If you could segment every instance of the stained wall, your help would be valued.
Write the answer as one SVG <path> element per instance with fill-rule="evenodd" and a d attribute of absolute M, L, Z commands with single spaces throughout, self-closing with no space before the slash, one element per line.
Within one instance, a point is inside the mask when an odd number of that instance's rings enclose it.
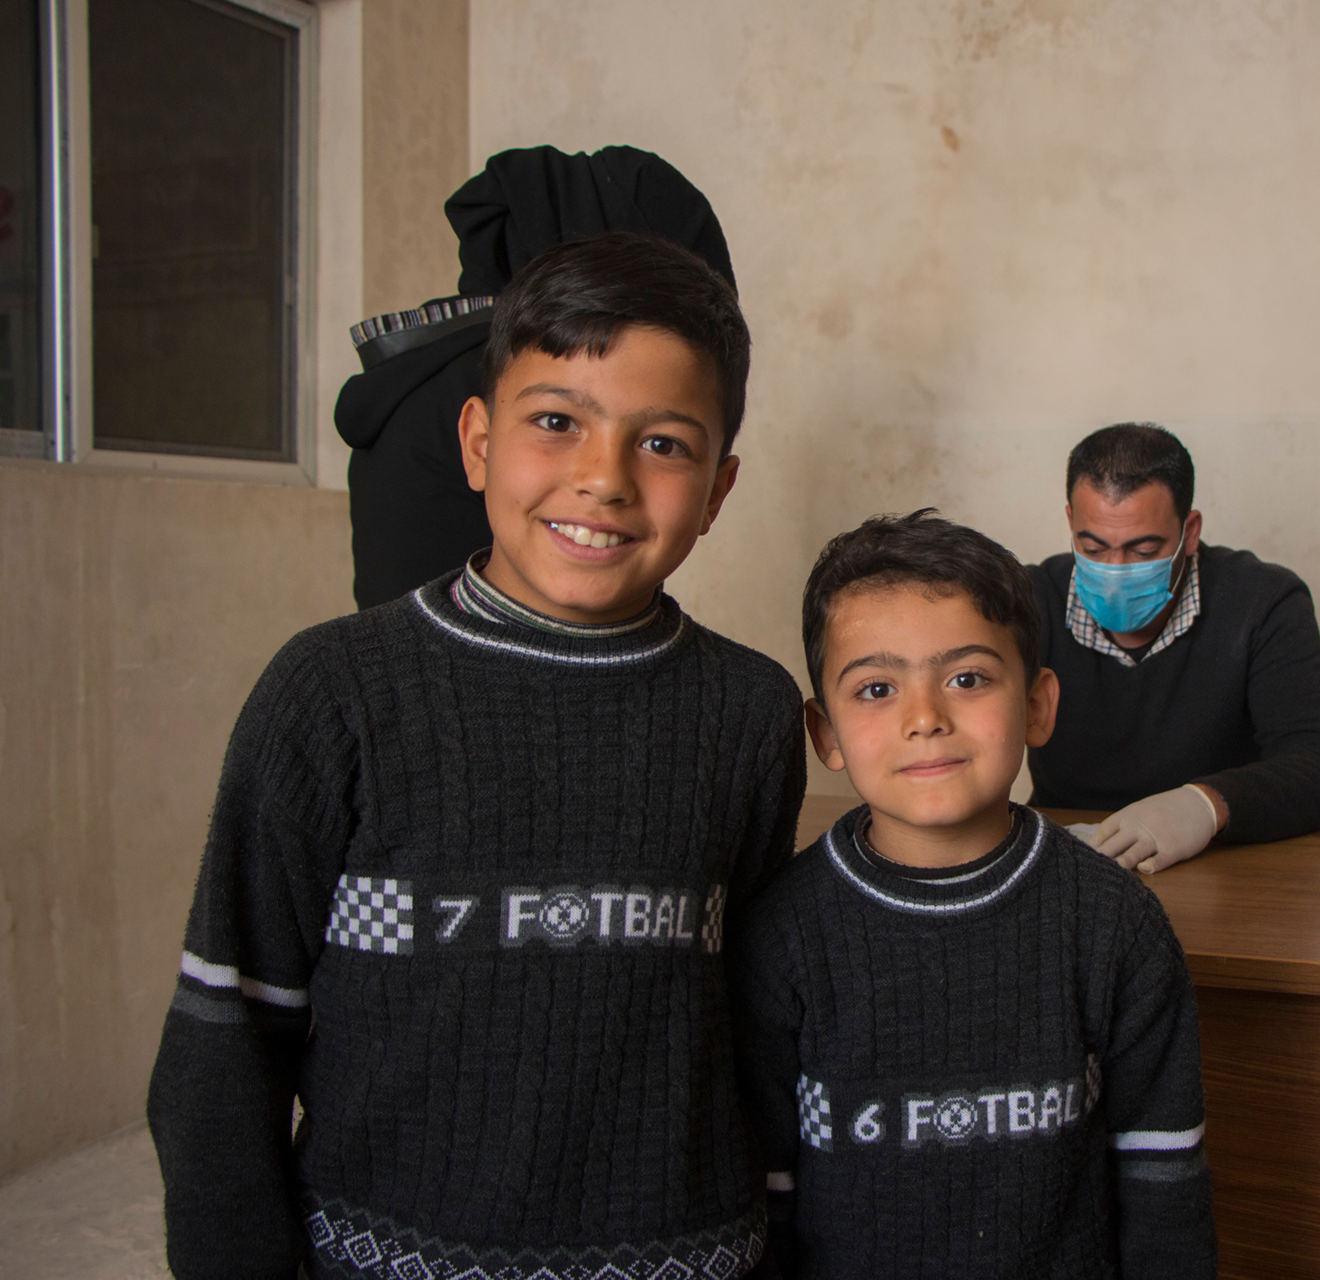
<path fill-rule="evenodd" d="M 809 6 L 787 0 L 677 0 L 659 7 L 639 0 L 485 0 L 471 9 L 471 161 L 505 147 L 549 142 L 569 151 L 622 142 L 659 151 L 711 197 L 726 231 L 756 347 L 740 480 L 713 532 L 670 585 L 703 621 L 774 654 L 806 682 L 797 630 L 799 589 L 822 542 L 872 513 L 931 505 L 987 531 L 1030 560 L 1067 548 L 1061 480 L 1068 447 L 1089 430 L 1116 420 L 1157 420 L 1178 431 L 1195 455 L 1208 540 L 1252 548 L 1320 583 L 1320 526 L 1312 513 L 1320 466 L 1320 236 L 1320 8 L 1303 0 L 937 0 L 829 0 Z M 815 790 L 838 784 L 817 773 Z"/>

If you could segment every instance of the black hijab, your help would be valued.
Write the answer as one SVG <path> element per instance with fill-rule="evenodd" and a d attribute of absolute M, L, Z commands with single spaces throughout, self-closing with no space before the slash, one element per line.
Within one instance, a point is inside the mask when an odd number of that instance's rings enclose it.
<path fill-rule="evenodd" d="M 445 212 L 460 241 L 460 293 L 468 295 L 497 294 L 521 268 L 546 249 L 563 242 L 617 229 L 659 236 L 693 250 L 737 288 L 727 246 L 720 224 L 705 196 L 674 167 L 655 154 L 626 146 L 609 146 L 592 154 L 566 155 L 550 146 L 505 151 L 490 158 L 484 170 L 459 188 L 446 203 Z"/>

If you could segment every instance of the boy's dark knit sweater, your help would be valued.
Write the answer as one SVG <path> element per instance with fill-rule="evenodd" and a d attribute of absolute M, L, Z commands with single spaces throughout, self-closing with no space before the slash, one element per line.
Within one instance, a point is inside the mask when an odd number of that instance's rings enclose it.
<path fill-rule="evenodd" d="M 754 899 L 731 943 L 737 1038 L 749 1103 L 768 1167 L 797 1177 L 796 1254 L 785 1270 L 828 1280 L 924 1277 L 1082 1280 L 1105 1277 L 1214 1280 L 1216 1266 L 1194 996 L 1178 943 L 1155 897 L 1133 876 L 1030 810 L 1019 810 L 1010 840 L 977 863 L 926 874 L 881 862 L 855 839 L 862 808 L 846 816 Z"/>
<path fill-rule="evenodd" d="M 1320 634 L 1310 593 L 1301 578 L 1282 566 L 1262 562 L 1249 552 L 1202 545 L 1199 554 L 1201 612 L 1186 635 L 1132 667 L 1079 643 L 1068 629 L 1065 612 L 1074 557 L 1062 554 L 1030 568 L 1042 617 L 1041 662 L 1056 672 L 1061 689 L 1058 719 L 1049 743 L 1028 753 L 1036 805 L 1113 811 L 1146 796 L 1196 781 L 1208 784 L 1225 797 L 1230 817 L 1220 840 L 1263 843 L 1320 829 Z"/>
<path fill-rule="evenodd" d="M 805 776 L 799 692 L 774 662 L 697 626 L 663 595 L 638 625 L 578 628 L 528 613 L 516 621 L 461 593 L 452 575 L 392 604 L 308 630 L 286 645 L 257 684 L 231 739 L 188 929 L 181 975 L 152 1080 L 148 1110 L 164 1173 L 169 1264 L 178 1277 L 289 1277 L 303 1259 L 312 1276 L 587 1278 L 612 1273 L 645 1280 L 677 1265 L 714 1278 L 745 1273 L 760 1254 L 764 1213 L 749 1170 L 733 1076 L 722 938 L 725 903 L 734 913 L 762 872 L 790 856 Z M 290 1113 L 295 1090 L 307 1112 L 291 1150 Z"/>

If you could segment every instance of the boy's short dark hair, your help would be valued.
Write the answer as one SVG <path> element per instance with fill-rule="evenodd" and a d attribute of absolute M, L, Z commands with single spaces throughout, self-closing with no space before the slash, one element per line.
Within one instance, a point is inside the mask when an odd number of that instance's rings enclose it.
<path fill-rule="evenodd" d="M 1088 479 L 1095 488 L 1120 501 L 1148 483 L 1158 482 L 1169 488 L 1179 521 L 1185 521 L 1192 507 L 1194 492 L 1194 466 L 1189 452 L 1171 432 L 1153 423 L 1121 423 L 1092 432 L 1072 449 L 1067 464 L 1066 492 L 1070 502 L 1075 485 L 1082 479 Z"/>
<path fill-rule="evenodd" d="M 822 683 L 829 616 L 834 599 L 846 590 L 916 586 L 940 597 L 966 591 L 986 620 L 1009 627 L 1025 669 L 1028 689 L 1039 671 L 1040 616 L 1029 574 L 1010 551 L 979 532 L 939 517 L 934 508 L 925 508 L 904 516 L 890 515 L 872 517 L 857 528 L 834 537 L 823 549 L 808 579 L 803 595 L 803 638 L 813 690 L 818 700 L 825 701 Z"/>
<path fill-rule="evenodd" d="M 721 391 L 723 437 L 720 456 L 727 457 L 743 419 L 750 359 L 750 336 L 736 296 L 729 283 L 697 255 L 667 240 L 625 232 L 608 232 L 583 240 L 561 244 L 546 251 L 518 272 L 496 301 L 483 363 L 483 397 L 491 403 L 497 383 L 512 360 L 525 350 L 536 349 L 558 358 L 585 352 L 595 357 L 604 355 L 618 329 L 628 325 L 648 326 L 674 334 L 714 362 Z"/>

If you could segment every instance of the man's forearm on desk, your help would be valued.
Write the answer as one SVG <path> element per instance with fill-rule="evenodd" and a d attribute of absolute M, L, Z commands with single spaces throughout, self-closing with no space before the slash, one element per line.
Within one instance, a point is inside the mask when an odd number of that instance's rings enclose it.
<path fill-rule="evenodd" d="M 1219 838 L 1232 843 L 1266 843 L 1320 830 L 1320 743 L 1291 750 L 1286 750 L 1258 762 L 1195 779 L 1195 785 L 1209 793 L 1216 792 L 1227 811 L 1227 821 L 1220 827 Z"/>

